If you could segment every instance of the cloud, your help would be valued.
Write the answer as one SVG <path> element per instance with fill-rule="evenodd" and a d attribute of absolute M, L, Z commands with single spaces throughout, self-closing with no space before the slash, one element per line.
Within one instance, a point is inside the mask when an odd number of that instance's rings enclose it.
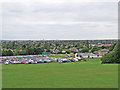
<path fill-rule="evenodd" d="M 53 2 L 49 2 L 48 0 L 40 0 L 40 2 L 35 2 L 31 3 L 21 2 L 7 3 L 3 3 L 2 7 L 3 13 L 2 11 L 3 19 L 3 39 L 43 39 L 41 38 L 50 39 L 85 39 L 112 38 L 117 38 L 117 16 L 118 12 L 117 7 L 117 3 L 115 2 L 78 2 L 81 0 L 74 0 L 76 1 L 70 0 L 68 3 L 67 0 L 57 0 Z"/>

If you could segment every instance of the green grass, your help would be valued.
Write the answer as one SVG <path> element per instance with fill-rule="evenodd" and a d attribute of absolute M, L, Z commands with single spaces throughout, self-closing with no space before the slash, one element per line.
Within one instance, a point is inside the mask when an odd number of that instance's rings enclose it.
<path fill-rule="evenodd" d="M 2 76 L 3 74 L 2 80 L 2 84 L 3 88 L 117 88 L 118 86 L 118 65 L 116 64 L 101 64 L 101 61 L 98 59 L 87 59 L 87 62 L 81 61 L 81 62 L 63 63 L 54 63 L 36 64 L 31 64 L 27 65 L 23 64 L 15 65 L 2 65 Z"/>

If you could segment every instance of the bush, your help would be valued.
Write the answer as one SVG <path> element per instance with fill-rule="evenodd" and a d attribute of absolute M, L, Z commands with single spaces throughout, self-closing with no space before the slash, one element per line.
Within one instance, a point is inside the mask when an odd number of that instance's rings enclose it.
<path fill-rule="evenodd" d="M 104 63 L 120 63 L 120 43 L 118 43 L 114 48 L 113 50 L 106 54 L 101 58 L 103 64 Z"/>

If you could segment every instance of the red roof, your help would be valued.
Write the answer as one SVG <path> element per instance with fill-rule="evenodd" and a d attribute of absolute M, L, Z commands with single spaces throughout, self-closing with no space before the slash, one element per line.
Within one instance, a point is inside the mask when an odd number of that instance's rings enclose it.
<path fill-rule="evenodd" d="M 111 46 L 113 44 L 104 44 L 104 46 Z"/>

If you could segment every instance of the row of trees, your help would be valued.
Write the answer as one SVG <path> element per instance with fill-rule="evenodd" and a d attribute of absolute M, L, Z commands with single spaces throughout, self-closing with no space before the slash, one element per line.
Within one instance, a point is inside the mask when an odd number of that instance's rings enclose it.
<path fill-rule="evenodd" d="M 20 55 L 34 55 L 41 54 L 44 50 L 41 48 L 26 48 L 20 51 L 19 50 L 17 51 L 13 51 L 9 49 L 7 50 L 3 50 L 2 52 L 2 56 L 7 56 Z"/>

